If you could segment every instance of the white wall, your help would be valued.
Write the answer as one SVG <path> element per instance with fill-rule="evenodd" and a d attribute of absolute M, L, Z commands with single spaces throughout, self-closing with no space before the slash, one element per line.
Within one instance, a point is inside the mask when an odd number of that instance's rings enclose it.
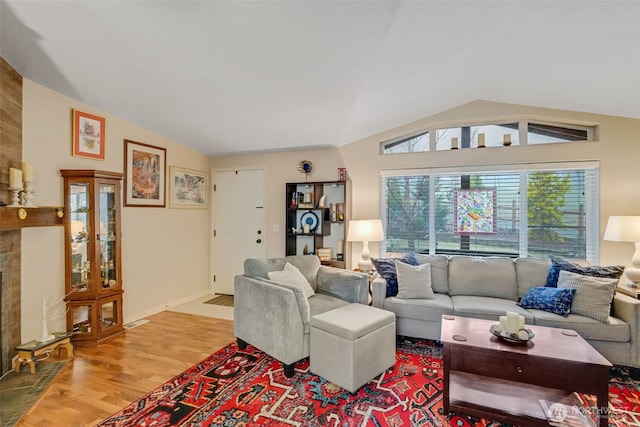
<path fill-rule="evenodd" d="M 109 114 L 24 79 L 23 92 L 23 160 L 32 163 L 35 171 L 35 203 L 41 206 L 63 206 L 63 183 L 59 169 L 93 169 L 122 172 L 124 159 L 124 138 L 166 148 L 168 175 L 169 166 L 173 165 L 206 172 L 209 168 L 209 159 L 204 155 Z M 171 209 L 167 201 L 167 208 L 122 207 L 122 259 L 124 298 L 124 321 L 129 322 L 177 303 L 207 293 L 209 289 L 209 210 Z M 43 293 L 54 287 L 64 287 L 64 240 L 62 227 L 39 227 L 22 229 L 22 342 L 41 336 L 39 304 Z M 104 161 L 73 157 L 71 153 L 71 112 L 74 108 L 106 118 L 106 155 Z M 50 330 L 65 330 L 65 319 L 50 320 Z"/>

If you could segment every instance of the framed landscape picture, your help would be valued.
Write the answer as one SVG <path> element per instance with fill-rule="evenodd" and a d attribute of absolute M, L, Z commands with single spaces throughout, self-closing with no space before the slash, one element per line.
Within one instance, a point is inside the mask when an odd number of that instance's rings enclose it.
<path fill-rule="evenodd" d="M 174 208 L 187 208 L 206 209 L 208 206 L 208 173 L 197 171 L 174 166 L 170 167 L 170 206 Z"/>
<path fill-rule="evenodd" d="M 166 203 L 165 189 L 166 175 L 166 149 L 125 139 L 124 154 L 124 181 L 125 189 L 124 206 L 151 207 L 165 207 Z"/>
<path fill-rule="evenodd" d="M 105 118 L 79 111 L 74 109 L 72 112 L 73 116 L 72 123 L 72 156 L 81 157 L 103 160 L 105 159 Z"/>

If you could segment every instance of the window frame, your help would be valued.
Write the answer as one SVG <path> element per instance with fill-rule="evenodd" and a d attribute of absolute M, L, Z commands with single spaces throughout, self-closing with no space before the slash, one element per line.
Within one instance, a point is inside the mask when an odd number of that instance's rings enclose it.
<path fill-rule="evenodd" d="M 561 144 L 573 142 L 590 142 L 594 141 L 598 132 L 598 125 L 594 123 L 550 120 L 545 118 L 528 117 L 524 119 L 515 117 L 516 118 L 501 118 L 500 120 L 475 122 L 464 124 L 454 123 L 450 124 L 442 123 L 435 125 L 428 126 L 414 132 L 399 137 L 381 141 L 379 145 L 380 149 L 380 155 L 389 155 L 423 153 L 439 151 L 446 151 L 452 148 L 447 148 L 437 149 L 437 144 L 438 132 L 443 130 L 468 127 L 499 126 L 516 123 L 517 127 L 518 141 L 517 146 Z M 584 131 L 587 135 L 587 139 L 583 140 L 565 141 L 553 141 L 529 144 L 528 130 L 530 125 L 548 126 L 580 131 Z M 384 151 L 390 146 L 398 145 L 428 133 L 429 142 L 426 150 L 399 152 L 393 153 Z M 458 141 L 458 149 L 462 141 Z M 495 146 L 490 148 L 500 148 Z"/>
<path fill-rule="evenodd" d="M 600 161 L 577 161 L 575 162 L 560 162 L 530 163 L 494 166 L 481 166 L 434 168 L 381 170 L 379 174 L 380 189 L 379 194 L 379 207 L 385 233 L 385 239 L 380 244 L 380 254 L 387 254 L 386 238 L 387 222 L 386 190 L 387 192 L 386 179 L 390 177 L 417 176 L 429 176 L 429 205 L 428 218 L 429 248 L 428 253 L 434 256 L 436 252 L 435 195 L 436 176 L 453 175 L 467 175 L 511 173 L 520 173 L 521 177 L 526 177 L 529 173 L 546 171 L 557 172 L 576 170 L 586 170 L 588 174 L 585 178 L 585 260 L 596 264 L 599 257 L 600 235 L 600 198 L 599 189 Z M 528 212 L 528 197 L 521 195 L 527 195 L 527 179 L 520 179 L 520 196 L 518 256 L 523 257 L 528 256 L 529 241 Z"/>

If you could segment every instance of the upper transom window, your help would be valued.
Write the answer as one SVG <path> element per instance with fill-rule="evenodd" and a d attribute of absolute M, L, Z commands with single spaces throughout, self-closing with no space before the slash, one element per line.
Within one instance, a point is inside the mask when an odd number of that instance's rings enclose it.
<path fill-rule="evenodd" d="M 387 141 L 381 143 L 381 154 L 389 154 L 436 151 L 464 148 L 491 147 L 547 144 L 580 141 L 592 141 L 595 133 L 595 126 L 588 126 L 537 121 L 519 121 L 513 122 L 495 123 L 441 128 L 427 129 L 415 134 Z"/>

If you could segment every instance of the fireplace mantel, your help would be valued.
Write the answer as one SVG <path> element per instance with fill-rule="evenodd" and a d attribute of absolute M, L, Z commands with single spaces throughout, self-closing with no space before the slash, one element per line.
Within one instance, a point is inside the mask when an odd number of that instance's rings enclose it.
<path fill-rule="evenodd" d="M 3 230 L 17 229 L 25 227 L 55 226 L 59 226 L 63 225 L 63 208 L 47 206 L 43 207 L 16 207 L 4 206 L 0 208 L 0 231 Z"/>

